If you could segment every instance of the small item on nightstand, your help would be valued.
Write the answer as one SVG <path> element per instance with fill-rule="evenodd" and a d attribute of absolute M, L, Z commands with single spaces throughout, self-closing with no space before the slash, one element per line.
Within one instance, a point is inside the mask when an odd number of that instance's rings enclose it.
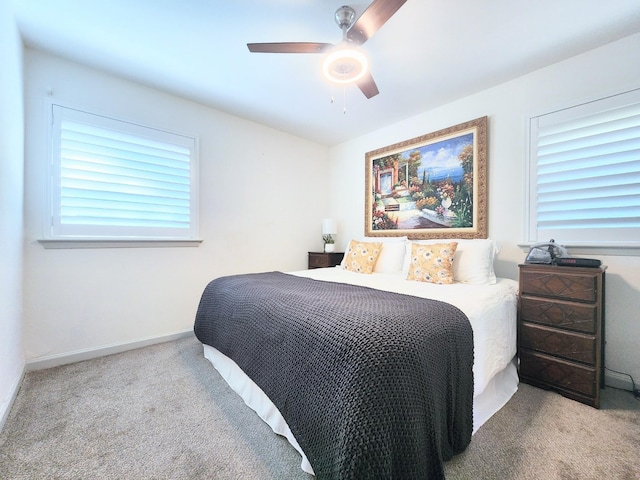
<path fill-rule="evenodd" d="M 337 225 L 335 221 L 336 220 L 325 218 L 322 223 L 322 236 L 324 244 L 324 252 L 331 253 L 329 252 L 334 252 L 335 246 L 335 241 L 334 237 L 337 233 Z"/>
<path fill-rule="evenodd" d="M 568 256 L 568 252 L 564 247 L 557 245 L 552 238 L 549 242 L 536 244 L 532 246 L 526 258 L 525 263 L 530 264 L 552 264 L 555 259 Z"/>
<path fill-rule="evenodd" d="M 333 252 L 334 252 L 335 248 L 335 244 L 333 239 L 331 235 L 325 235 L 324 237 L 323 235 L 324 245 L 324 252 L 328 253 Z"/>
<path fill-rule="evenodd" d="M 596 268 L 601 266 L 601 261 L 597 259 L 586 258 L 570 257 L 561 257 L 553 259 L 553 263 L 556 265 L 561 266 L 570 266 L 583 267 Z"/>

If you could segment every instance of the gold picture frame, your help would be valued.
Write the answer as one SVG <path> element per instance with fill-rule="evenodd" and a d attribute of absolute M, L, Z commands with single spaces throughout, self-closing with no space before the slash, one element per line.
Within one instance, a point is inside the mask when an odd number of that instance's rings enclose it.
<path fill-rule="evenodd" d="M 412 239 L 455 238 L 487 238 L 487 116 L 365 153 L 365 235 L 369 237 L 396 236 L 406 236 Z"/>

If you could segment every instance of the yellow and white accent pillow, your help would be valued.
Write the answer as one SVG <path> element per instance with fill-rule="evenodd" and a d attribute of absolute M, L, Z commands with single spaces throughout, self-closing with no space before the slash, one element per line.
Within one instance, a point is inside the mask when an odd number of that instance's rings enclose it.
<path fill-rule="evenodd" d="M 439 284 L 450 284 L 454 283 L 453 266 L 454 255 L 457 247 L 457 242 L 446 243 L 430 244 L 425 245 L 413 243 L 412 246 L 407 280 L 411 280 Z"/>
<path fill-rule="evenodd" d="M 371 274 L 382 249 L 382 243 L 374 242 L 362 242 L 354 240 L 351 240 L 346 251 L 343 264 L 344 269 L 359 273 Z"/>

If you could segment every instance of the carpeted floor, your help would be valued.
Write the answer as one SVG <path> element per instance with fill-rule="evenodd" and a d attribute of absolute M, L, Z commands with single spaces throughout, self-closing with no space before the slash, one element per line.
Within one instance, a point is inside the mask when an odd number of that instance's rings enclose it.
<path fill-rule="evenodd" d="M 311 479 L 300 468 L 300 456 L 283 438 L 276 435 L 228 387 L 202 354 L 202 348 L 195 338 L 187 338 L 137 350 L 51 369 L 27 373 L 0 439 L 0 476 L 2 480 L 29 479 Z M 468 450 L 445 465 L 447 479 L 640 479 L 640 403 L 628 392 L 608 388 L 603 391 L 602 409 L 598 410 L 521 383 L 520 389 L 509 403 L 475 434 Z"/>

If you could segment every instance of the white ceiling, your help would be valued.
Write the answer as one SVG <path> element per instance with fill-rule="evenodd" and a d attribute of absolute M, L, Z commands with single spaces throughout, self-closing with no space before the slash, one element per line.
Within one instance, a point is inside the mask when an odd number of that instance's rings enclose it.
<path fill-rule="evenodd" d="M 355 86 L 334 88 L 323 80 L 320 70 L 321 54 L 267 54 L 249 53 L 246 42 L 304 41 L 338 43 L 342 35 L 333 18 L 341 0 L 12 0 L 20 31 L 29 46 L 79 62 L 323 144 L 334 145 L 615 40 L 640 31 L 640 0 L 410 0 L 364 45 L 380 94 L 368 101 Z M 359 16 L 371 1 L 349 3 Z M 346 115 L 342 110 L 346 98 Z"/>

